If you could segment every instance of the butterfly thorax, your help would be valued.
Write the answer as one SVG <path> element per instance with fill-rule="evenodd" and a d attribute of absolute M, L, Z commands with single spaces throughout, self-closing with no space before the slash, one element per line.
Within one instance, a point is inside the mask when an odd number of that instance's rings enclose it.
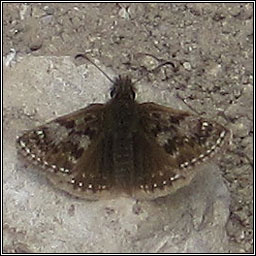
<path fill-rule="evenodd" d="M 114 130 L 122 131 L 123 130 L 127 132 L 128 128 L 134 127 L 137 117 L 136 109 L 137 103 L 135 100 L 135 90 L 129 77 L 123 77 L 119 76 L 115 81 L 113 87 L 111 91 L 111 95 L 112 99 L 108 102 L 108 106 L 106 109 L 106 116 L 109 122 L 110 120 L 112 131 L 115 126 Z"/>

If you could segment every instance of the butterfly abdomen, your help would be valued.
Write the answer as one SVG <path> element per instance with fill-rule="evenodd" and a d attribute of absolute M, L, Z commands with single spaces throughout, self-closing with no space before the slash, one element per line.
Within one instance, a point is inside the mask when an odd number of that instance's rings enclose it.
<path fill-rule="evenodd" d="M 134 171 L 134 135 L 136 132 L 136 128 L 135 130 L 137 120 L 135 108 L 135 102 L 128 102 L 116 101 L 112 106 L 110 119 L 113 125 L 111 130 L 112 136 L 112 158 L 113 162 L 112 171 L 115 181 L 115 185 L 121 189 L 129 193 L 132 186 L 133 175 Z"/>
<path fill-rule="evenodd" d="M 134 162 L 134 158 L 133 141 L 132 134 L 123 134 L 118 133 L 114 135 L 113 140 L 113 170 L 116 183 L 117 186 L 121 185 L 120 186 L 125 188 L 128 187 L 132 177 L 131 176 L 133 172 L 134 167 L 133 162 Z"/>

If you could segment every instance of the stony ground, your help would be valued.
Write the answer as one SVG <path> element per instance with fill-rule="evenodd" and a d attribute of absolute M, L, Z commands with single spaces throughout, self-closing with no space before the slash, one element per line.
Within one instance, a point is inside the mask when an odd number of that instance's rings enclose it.
<path fill-rule="evenodd" d="M 135 79 L 141 77 L 142 73 L 155 67 L 164 60 L 170 60 L 180 69 L 174 74 L 170 67 L 166 66 L 158 72 L 147 76 L 147 84 L 151 84 L 152 94 L 157 93 L 163 95 L 162 101 L 170 102 L 169 96 L 178 94 L 193 110 L 226 125 L 233 133 L 232 145 L 222 158 L 216 163 L 229 194 L 228 219 L 224 224 L 228 245 L 223 247 L 223 252 L 252 252 L 253 248 L 253 3 L 210 3 L 170 4 L 133 3 L 122 4 L 110 3 L 58 4 L 54 3 L 36 4 L 21 4 L 3 3 L 3 51 L 6 68 L 4 80 L 9 82 L 15 78 L 20 79 L 11 70 L 18 60 L 24 59 L 22 73 L 22 78 L 28 81 L 32 74 L 45 70 L 45 74 L 59 65 L 58 61 L 48 61 L 52 57 L 74 56 L 78 53 L 86 53 L 111 74 L 129 73 Z M 11 84 L 4 86 L 4 120 L 5 158 L 6 166 L 10 167 L 9 162 L 15 158 L 10 152 L 15 152 L 11 146 L 19 130 L 27 128 L 25 120 L 32 120 L 31 126 L 36 124 L 35 120 L 53 117 L 33 110 L 38 107 L 29 88 L 23 98 L 19 95 L 20 89 L 24 96 L 25 84 L 23 90 L 18 88 L 14 92 Z M 26 228 L 19 230 L 10 219 L 18 217 L 9 216 L 4 219 L 6 240 L 4 249 L 8 252 L 39 252 L 46 252 L 41 248 L 33 247 L 33 241 L 25 240 Z M 130 251 L 149 251 L 168 252 L 168 247 L 163 247 L 167 242 L 168 227 L 163 236 L 158 236 L 163 246 L 153 248 L 143 243 L 135 249 L 133 244 Z M 99 100 L 97 91 L 87 92 L 87 103 Z M 58 102 L 52 103 L 51 107 L 43 110 L 51 114 L 56 111 L 52 108 L 64 103 L 58 98 Z M 64 61 L 63 76 L 67 75 L 72 68 L 69 62 Z M 11 176 L 8 169 L 4 169 L 4 185 Z M 113 216 L 112 208 L 104 207 L 106 216 Z M 104 248 L 93 247 L 92 241 L 92 247 L 88 247 L 88 251 L 104 251 Z M 75 88 L 77 97 L 81 97 L 83 86 Z M 50 94 L 48 88 L 40 88 L 44 94 Z M 71 217 L 74 210 L 71 203 L 68 213 Z M 110 226 L 120 227 L 108 219 Z M 3 201 L 8 205 L 8 199 L 6 193 Z M 176 252 L 187 251 L 183 249 L 171 249 Z M 111 252 L 112 247 L 108 245 L 105 251 Z M 124 251 L 129 251 L 130 246 L 124 245 Z M 129 234 L 121 238 L 129 240 Z M 79 253 L 79 247 L 71 249 Z M 196 253 L 200 251 L 197 247 L 193 247 Z M 135 212 L 137 217 L 141 206 Z M 73 104 L 74 110 L 80 107 Z M 74 91 L 65 91 L 71 95 Z M 148 206 L 144 205 L 144 213 Z M 102 88 L 104 94 L 108 91 Z M 77 100 L 72 98 L 71 103 Z M 42 62 L 42 56 L 46 61 Z M 85 77 L 89 74 L 83 73 Z"/>

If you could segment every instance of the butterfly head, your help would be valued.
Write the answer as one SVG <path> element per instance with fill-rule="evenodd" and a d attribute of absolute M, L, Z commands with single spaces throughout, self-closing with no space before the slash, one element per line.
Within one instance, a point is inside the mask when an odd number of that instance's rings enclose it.
<path fill-rule="evenodd" d="M 112 88 L 110 93 L 111 97 L 112 98 L 120 100 L 129 100 L 134 101 L 135 97 L 135 89 L 131 80 L 130 77 L 126 76 L 125 77 L 119 76 L 115 79 L 115 80 Z"/>

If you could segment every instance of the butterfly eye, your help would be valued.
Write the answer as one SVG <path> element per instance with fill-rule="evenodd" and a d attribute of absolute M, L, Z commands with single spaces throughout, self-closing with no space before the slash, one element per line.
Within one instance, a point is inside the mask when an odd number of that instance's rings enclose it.
<path fill-rule="evenodd" d="M 131 94 L 131 98 L 134 99 L 135 99 L 136 94 L 135 93 L 132 89 Z"/>
<path fill-rule="evenodd" d="M 115 96 L 116 92 L 116 88 L 114 87 L 113 87 L 110 92 L 111 99 L 112 98 Z"/>

